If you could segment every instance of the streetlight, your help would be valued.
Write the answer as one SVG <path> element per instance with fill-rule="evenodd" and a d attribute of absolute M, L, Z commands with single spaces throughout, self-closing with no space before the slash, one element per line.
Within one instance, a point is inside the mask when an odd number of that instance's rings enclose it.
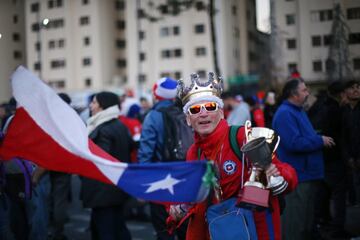
<path fill-rule="evenodd" d="M 42 62 L 42 57 L 41 50 L 43 46 L 42 47 L 41 36 L 41 32 L 42 28 L 46 28 L 50 21 L 48 18 L 44 18 L 41 22 L 40 19 L 40 13 L 41 12 L 37 11 L 37 22 L 39 25 L 37 33 L 37 42 L 39 47 L 38 50 L 38 57 L 39 71 L 39 78 L 42 79 L 42 67 L 43 69 Z"/>

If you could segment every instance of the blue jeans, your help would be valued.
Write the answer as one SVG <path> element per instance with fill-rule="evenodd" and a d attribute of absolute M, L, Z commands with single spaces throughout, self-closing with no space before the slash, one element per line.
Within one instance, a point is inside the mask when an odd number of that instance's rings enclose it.
<path fill-rule="evenodd" d="M 27 206 L 26 206 L 29 219 L 30 233 L 29 240 L 47 240 L 49 217 L 49 208 L 48 208 L 50 189 L 50 179 L 48 174 L 45 174 L 40 180 L 36 187 L 33 189 L 32 196 L 31 200 L 27 201 Z"/>

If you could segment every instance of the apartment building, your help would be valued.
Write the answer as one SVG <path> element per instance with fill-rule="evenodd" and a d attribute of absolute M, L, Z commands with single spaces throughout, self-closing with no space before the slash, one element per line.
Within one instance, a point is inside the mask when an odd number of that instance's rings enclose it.
<path fill-rule="evenodd" d="M 305 79 L 316 82 L 323 81 L 327 78 L 326 72 L 327 64 L 329 64 L 327 60 L 329 56 L 329 48 L 334 38 L 332 31 L 332 27 L 335 16 L 334 8 L 335 4 L 339 4 L 344 17 L 344 21 L 348 27 L 346 33 L 343 37 L 348 39 L 348 59 L 349 67 L 354 77 L 360 78 L 360 2 L 356 0 L 319 0 L 315 1 L 309 0 L 273 0 L 275 20 L 278 30 L 279 38 L 281 42 L 281 58 L 276 60 L 281 63 L 282 67 L 283 75 L 289 75 L 289 70 L 296 67 Z"/>
<path fill-rule="evenodd" d="M 26 43 L 24 38 L 22 42 L 26 48 L 26 53 L 22 55 L 27 67 L 58 91 L 64 91 L 71 94 L 97 91 L 104 89 L 119 91 L 123 89 L 131 89 L 137 94 L 149 93 L 154 82 L 161 77 L 168 76 L 178 79 L 186 77 L 194 71 L 205 77 L 206 72 L 215 70 L 214 59 L 214 46 L 216 50 L 219 68 L 224 79 L 239 75 L 258 73 L 262 68 L 260 64 L 264 36 L 256 30 L 256 19 L 255 0 L 214 0 L 215 13 L 214 20 L 216 44 L 212 41 L 209 11 L 209 1 L 201 0 L 174 6 L 163 0 L 30 0 L 22 1 L 25 21 Z M 9 15 L 9 11 L 5 11 L 9 6 L 2 10 Z M 7 16 L 8 22 L 12 20 L 11 16 Z M 10 3 L 19 1 L 4 0 Z"/>
<path fill-rule="evenodd" d="M 0 66 L 0 102 L 8 101 L 11 96 L 9 76 L 16 67 L 21 64 L 25 64 L 26 60 L 26 56 L 25 45 L 26 41 L 24 20 L 24 0 L 2 0 L 0 3 L 0 55 L 2 60 Z"/>

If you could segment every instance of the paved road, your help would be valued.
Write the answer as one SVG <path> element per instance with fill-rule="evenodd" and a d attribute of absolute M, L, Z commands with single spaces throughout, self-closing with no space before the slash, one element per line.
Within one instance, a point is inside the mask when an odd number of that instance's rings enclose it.
<path fill-rule="evenodd" d="M 80 187 L 79 177 L 73 176 L 73 199 L 71 207 L 69 210 L 70 214 L 70 222 L 66 226 L 65 231 L 70 240 L 90 240 L 90 233 L 88 227 L 90 217 L 90 210 L 82 208 L 79 199 L 79 185 Z M 145 222 L 129 221 L 128 226 L 132 234 L 134 240 L 155 240 L 154 234 L 154 230 L 149 222 Z M 346 229 L 357 236 L 360 236 L 360 207 L 349 207 L 347 216 Z M 360 240 L 360 237 L 356 239 Z"/>
<path fill-rule="evenodd" d="M 65 227 L 65 233 L 69 238 L 69 240 L 90 240 L 90 232 L 88 228 L 90 219 L 90 210 L 82 208 L 81 203 L 79 200 L 79 191 L 80 185 L 79 178 L 75 176 L 72 177 L 73 195 L 73 200 L 70 208 L 69 209 L 70 221 Z M 154 233 L 152 226 L 149 222 L 144 222 L 128 221 L 127 224 L 132 234 L 133 240 L 155 240 Z"/>

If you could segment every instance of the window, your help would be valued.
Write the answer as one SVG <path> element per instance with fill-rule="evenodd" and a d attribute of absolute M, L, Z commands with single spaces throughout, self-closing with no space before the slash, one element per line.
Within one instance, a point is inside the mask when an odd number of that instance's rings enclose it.
<path fill-rule="evenodd" d="M 353 61 L 353 69 L 356 70 L 360 70 L 360 58 L 354 58 Z"/>
<path fill-rule="evenodd" d="M 331 21 L 333 18 L 333 11 L 332 9 L 329 9 L 325 10 L 321 10 L 311 11 L 310 16 L 311 14 L 311 20 L 312 22 L 316 22 Z"/>
<path fill-rule="evenodd" d="M 90 45 L 90 37 L 84 37 L 83 40 L 83 45 L 86 46 Z"/>
<path fill-rule="evenodd" d="M 62 7 L 63 5 L 63 0 L 49 0 L 48 3 L 48 8 L 51 9 L 55 7 Z"/>
<path fill-rule="evenodd" d="M 124 39 L 117 39 L 116 42 L 116 47 L 121 49 L 125 48 L 126 42 Z"/>
<path fill-rule="evenodd" d="M 288 71 L 291 72 L 296 69 L 297 69 L 297 63 L 288 63 Z"/>
<path fill-rule="evenodd" d="M 206 71 L 204 70 L 201 70 L 197 71 L 200 78 L 206 78 Z"/>
<path fill-rule="evenodd" d="M 168 72 L 163 72 L 161 73 L 160 74 L 160 78 L 167 77 L 169 77 L 171 74 Z"/>
<path fill-rule="evenodd" d="M 36 42 L 35 45 L 35 50 L 37 51 L 41 50 L 41 46 L 40 42 Z"/>
<path fill-rule="evenodd" d="M 20 34 L 18 33 L 13 33 L 12 38 L 13 36 L 13 41 L 15 42 L 19 42 L 20 40 Z"/>
<path fill-rule="evenodd" d="M 145 61 L 146 57 L 146 54 L 143 52 L 142 51 L 139 55 L 139 60 L 141 61 Z"/>
<path fill-rule="evenodd" d="M 53 69 L 61 68 L 65 67 L 65 60 L 52 60 L 50 63 L 50 67 Z"/>
<path fill-rule="evenodd" d="M 200 11 L 205 9 L 205 5 L 204 2 L 200 1 L 198 1 L 195 3 L 195 7 L 197 11 Z"/>
<path fill-rule="evenodd" d="M 356 7 L 358 8 L 351 8 L 347 9 L 347 17 L 349 20 L 356 19 L 360 19 L 360 7 Z"/>
<path fill-rule="evenodd" d="M 13 23 L 16 24 L 18 23 L 18 16 L 17 15 L 13 15 Z"/>
<path fill-rule="evenodd" d="M 284 17 L 286 17 L 286 25 L 294 25 L 295 23 L 295 15 L 293 14 L 288 14 Z"/>
<path fill-rule="evenodd" d="M 49 81 L 48 83 L 51 87 L 56 88 L 64 88 L 65 86 L 65 81 L 63 80 L 56 80 L 54 81 Z"/>
<path fill-rule="evenodd" d="M 13 56 L 15 60 L 20 60 L 22 57 L 22 53 L 19 51 L 15 50 L 13 53 Z"/>
<path fill-rule="evenodd" d="M 182 55 L 182 50 L 180 49 L 175 49 L 174 52 L 174 56 L 177 57 L 181 57 Z"/>
<path fill-rule="evenodd" d="M 126 25 L 126 24 L 124 20 L 117 20 L 116 23 L 116 28 L 120 30 L 121 30 L 125 29 Z"/>
<path fill-rule="evenodd" d="M 54 0 L 49 0 L 48 3 L 48 8 L 50 9 L 54 7 Z"/>
<path fill-rule="evenodd" d="M 312 66 L 313 64 L 313 71 L 316 72 L 321 72 L 322 70 L 322 61 L 320 60 L 315 60 L 317 61 L 313 61 Z"/>
<path fill-rule="evenodd" d="M 53 19 L 52 21 L 51 19 L 46 27 L 47 29 L 54 28 L 56 29 L 57 28 L 63 27 L 64 25 L 64 19 Z"/>
<path fill-rule="evenodd" d="M 195 50 L 195 55 L 198 56 L 206 56 L 206 48 L 204 47 L 197 47 Z"/>
<path fill-rule="evenodd" d="M 139 31 L 139 39 L 141 40 L 145 39 L 145 32 L 143 31 Z"/>
<path fill-rule="evenodd" d="M 175 35 L 179 35 L 180 33 L 180 27 L 178 26 L 174 26 L 173 29 L 173 34 Z"/>
<path fill-rule="evenodd" d="M 234 6 L 232 6 L 232 15 L 235 16 L 237 15 L 237 8 L 234 4 Z"/>
<path fill-rule="evenodd" d="M 39 6 L 40 8 L 39 3 L 33 3 L 32 5 L 31 3 L 30 9 L 31 7 L 31 12 L 38 12 L 39 10 Z"/>
<path fill-rule="evenodd" d="M 80 17 L 80 21 L 79 19 L 80 25 L 88 25 L 90 22 L 90 18 L 88 16 L 87 16 Z"/>
<path fill-rule="evenodd" d="M 147 78 L 145 74 L 139 74 L 138 79 L 139 83 L 143 83 L 146 82 Z"/>
<path fill-rule="evenodd" d="M 117 67 L 121 68 L 125 68 L 127 64 L 125 59 L 117 59 L 116 63 L 117 65 Z"/>
<path fill-rule="evenodd" d="M 169 34 L 169 28 L 167 27 L 162 27 L 160 30 L 160 36 L 163 37 L 170 35 Z"/>
<path fill-rule="evenodd" d="M 146 11 L 145 13 L 144 9 L 138 9 L 137 13 L 137 17 L 140 19 L 142 18 L 146 18 L 147 16 Z"/>
<path fill-rule="evenodd" d="M 315 47 L 321 46 L 321 36 L 312 36 L 312 46 Z"/>
<path fill-rule="evenodd" d="M 171 57 L 171 53 L 170 50 L 162 50 L 161 53 L 161 57 L 164 58 L 170 58 Z"/>
<path fill-rule="evenodd" d="M 205 28 L 204 24 L 197 24 L 197 26 L 196 24 L 194 28 L 195 32 L 196 33 L 204 33 L 205 32 Z"/>
<path fill-rule="evenodd" d="M 159 7 L 159 9 L 162 15 L 163 14 L 167 14 L 169 11 L 168 6 L 164 4 L 161 4 Z"/>
<path fill-rule="evenodd" d="M 34 70 L 40 70 L 41 68 L 41 63 L 39 62 L 35 62 L 34 65 Z"/>
<path fill-rule="evenodd" d="M 85 87 L 91 87 L 92 83 L 92 82 L 91 78 L 86 78 L 84 82 L 85 83 Z"/>
<path fill-rule="evenodd" d="M 324 35 L 323 38 L 323 42 L 324 46 L 328 46 L 328 45 L 332 44 L 333 38 L 333 36 L 331 35 Z"/>
<path fill-rule="evenodd" d="M 115 3 L 115 8 L 118 10 L 124 10 L 125 8 L 125 1 L 123 0 L 116 0 Z"/>
<path fill-rule="evenodd" d="M 182 75 L 180 71 L 176 71 L 174 74 L 175 79 L 181 79 L 182 77 Z"/>
<path fill-rule="evenodd" d="M 50 40 L 48 43 L 48 48 L 51 49 L 55 48 L 55 41 L 54 40 Z"/>
<path fill-rule="evenodd" d="M 296 39 L 287 39 L 287 48 L 290 49 L 296 49 Z"/>
<path fill-rule="evenodd" d="M 32 31 L 34 32 L 39 31 L 40 27 L 41 26 L 37 23 L 33 23 L 31 26 Z"/>
<path fill-rule="evenodd" d="M 60 48 L 64 48 L 65 44 L 65 39 L 61 39 L 59 40 L 58 41 L 58 47 Z"/>
<path fill-rule="evenodd" d="M 349 36 L 349 44 L 359 44 L 360 42 L 360 33 L 350 33 Z"/>
<path fill-rule="evenodd" d="M 82 62 L 83 66 L 87 66 L 91 65 L 91 58 L 87 57 L 88 58 L 83 58 Z"/>

